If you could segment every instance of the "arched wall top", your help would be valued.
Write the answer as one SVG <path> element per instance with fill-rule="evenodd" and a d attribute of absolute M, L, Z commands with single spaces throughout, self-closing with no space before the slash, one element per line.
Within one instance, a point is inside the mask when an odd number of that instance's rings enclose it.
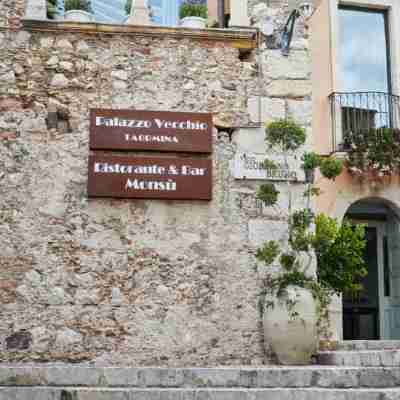
<path fill-rule="evenodd" d="M 385 206 L 396 216 L 400 219 L 400 206 L 396 204 L 392 201 L 386 198 L 379 196 L 365 196 L 353 201 L 347 208 L 341 217 L 342 220 L 348 212 L 350 208 L 351 207 L 358 204 L 365 203 L 371 203 L 380 204 Z"/>

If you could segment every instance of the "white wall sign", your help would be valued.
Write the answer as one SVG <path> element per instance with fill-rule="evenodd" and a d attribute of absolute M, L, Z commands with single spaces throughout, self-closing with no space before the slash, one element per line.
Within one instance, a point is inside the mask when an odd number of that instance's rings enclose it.
<path fill-rule="evenodd" d="M 283 156 L 252 153 L 237 153 L 234 162 L 234 175 L 235 179 L 267 180 L 284 181 L 305 181 L 305 177 L 304 172 L 301 168 L 301 161 L 292 156 L 287 158 L 287 162 L 286 164 Z M 272 161 L 277 165 L 277 169 L 266 169 L 263 162 L 267 159 Z"/>

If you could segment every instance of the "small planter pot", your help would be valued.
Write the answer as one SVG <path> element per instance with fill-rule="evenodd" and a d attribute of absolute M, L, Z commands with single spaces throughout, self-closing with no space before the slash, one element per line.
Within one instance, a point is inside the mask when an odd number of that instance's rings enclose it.
<path fill-rule="evenodd" d="M 190 28 L 201 29 L 205 29 L 206 27 L 206 21 L 204 18 L 191 16 L 190 17 L 186 17 L 180 20 L 180 23 L 181 27 Z"/>
<path fill-rule="evenodd" d="M 314 183 L 315 177 L 315 170 L 313 169 L 305 169 L 305 178 L 307 183 Z"/>
<path fill-rule="evenodd" d="M 93 14 L 87 12 L 82 10 L 72 10 L 65 12 L 65 19 L 66 21 L 85 22 L 93 22 L 94 18 Z"/>
<path fill-rule="evenodd" d="M 265 308 L 263 319 L 264 339 L 266 346 L 270 345 L 280 364 L 287 365 L 306 365 L 311 363 L 312 356 L 317 352 L 318 341 L 317 324 L 316 304 L 311 292 L 309 290 L 295 286 L 287 286 L 287 299 L 278 299 L 267 296 L 266 301 L 270 300 L 274 302 L 274 306 Z M 298 312 L 298 316 L 294 319 L 290 318 L 290 312 Z M 292 309 L 288 310 L 287 305 L 287 301 L 295 303 Z"/>

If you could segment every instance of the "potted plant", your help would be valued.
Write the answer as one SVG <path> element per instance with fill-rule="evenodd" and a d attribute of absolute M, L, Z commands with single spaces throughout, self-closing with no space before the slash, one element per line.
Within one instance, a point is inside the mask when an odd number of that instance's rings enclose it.
<path fill-rule="evenodd" d="M 47 18 L 50 19 L 55 19 L 55 18 L 57 14 L 57 0 L 47 0 Z"/>
<path fill-rule="evenodd" d="M 207 6 L 205 0 L 185 0 L 180 7 L 179 13 L 180 19 L 180 25 L 183 27 L 202 29 L 204 29 L 206 26 L 208 15 L 208 11 Z"/>
<path fill-rule="evenodd" d="M 94 20 L 90 0 L 65 0 L 65 20 L 71 21 L 86 22 L 90 22 Z"/>
<path fill-rule="evenodd" d="M 317 154 L 314 152 L 311 152 L 303 154 L 302 159 L 303 162 L 302 167 L 305 173 L 306 181 L 308 183 L 312 183 L 314 182 L 315 174 L 315 169 L 319 167 L 321 164 L 321 157 Z"/>
<path fill-rule="evenodd" d="M 333 219 L 322 214 L 315 216 L 309 207 L 311 197 L 319 194 L 319 189 L 310 181 L 304 195 L 305 208 L 293 210 L 290 201 L 286 215 L 287 230 L 279 240 L 268 241 L 257 252 L 257 270 L 261 276 L 260 315 L 263 325 L 265 342 L 268 346 L 267 351 L 272 350 L 281 364 L 296 365 L 309 364 L 316 351 L 320 337 L 329 337 L 329 317 L 328 308 L 332 294 L 346 291 L 352 293 L 360 291 L 359 278 L 365 276 L 366 270 L 364 266 L 363 251 L 365 244 L 363 226 L 357 226 L 354 230 L 348 222 L 340 224 Z M 266 129 L 266 139 L 270 148 L 281 152 L 286 160 L 288 154 L 299 150 L 304 144 L 306 139 L 305 130 L 290 120 L 279 120 L 269 124 Z M 304 153 L 302 168 L 313 172 L 319 166 L 323 175 L 332 180 L 342 172 L 342 166 L 340 161 L 333 159 L 324 160 L 315 153 Z M 271 181 L 258 187 L 257 198 L 269 208 L 276 205 L 280 193 Z M 291 184 L 287 181 L 289 196 L 292 201 Z"/>
<path fill-rule="evenodd" d="M 335 178 L 341 174 L 343 167 L 342 162 L 339 160 L 332 157 L 328 157 L 328 158 L 322 160 L 319 167 L 321 173 L 325 178 L 335 180 Z"/>

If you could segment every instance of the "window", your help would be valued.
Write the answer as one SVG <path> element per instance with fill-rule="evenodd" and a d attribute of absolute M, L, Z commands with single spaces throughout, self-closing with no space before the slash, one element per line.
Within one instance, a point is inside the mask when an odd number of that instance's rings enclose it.
<path fill-rule="evenodd" d="M 349 92 L 390 92 L 391 85 L 389 75 L 389 50 L 387 34 L 387 15 L 386 11 L 375 10 L 362 8 L 348 7 L 339 7 L 338 17 L 339 16 L 339 78 L 338 83 L 340 91 Z"/>

